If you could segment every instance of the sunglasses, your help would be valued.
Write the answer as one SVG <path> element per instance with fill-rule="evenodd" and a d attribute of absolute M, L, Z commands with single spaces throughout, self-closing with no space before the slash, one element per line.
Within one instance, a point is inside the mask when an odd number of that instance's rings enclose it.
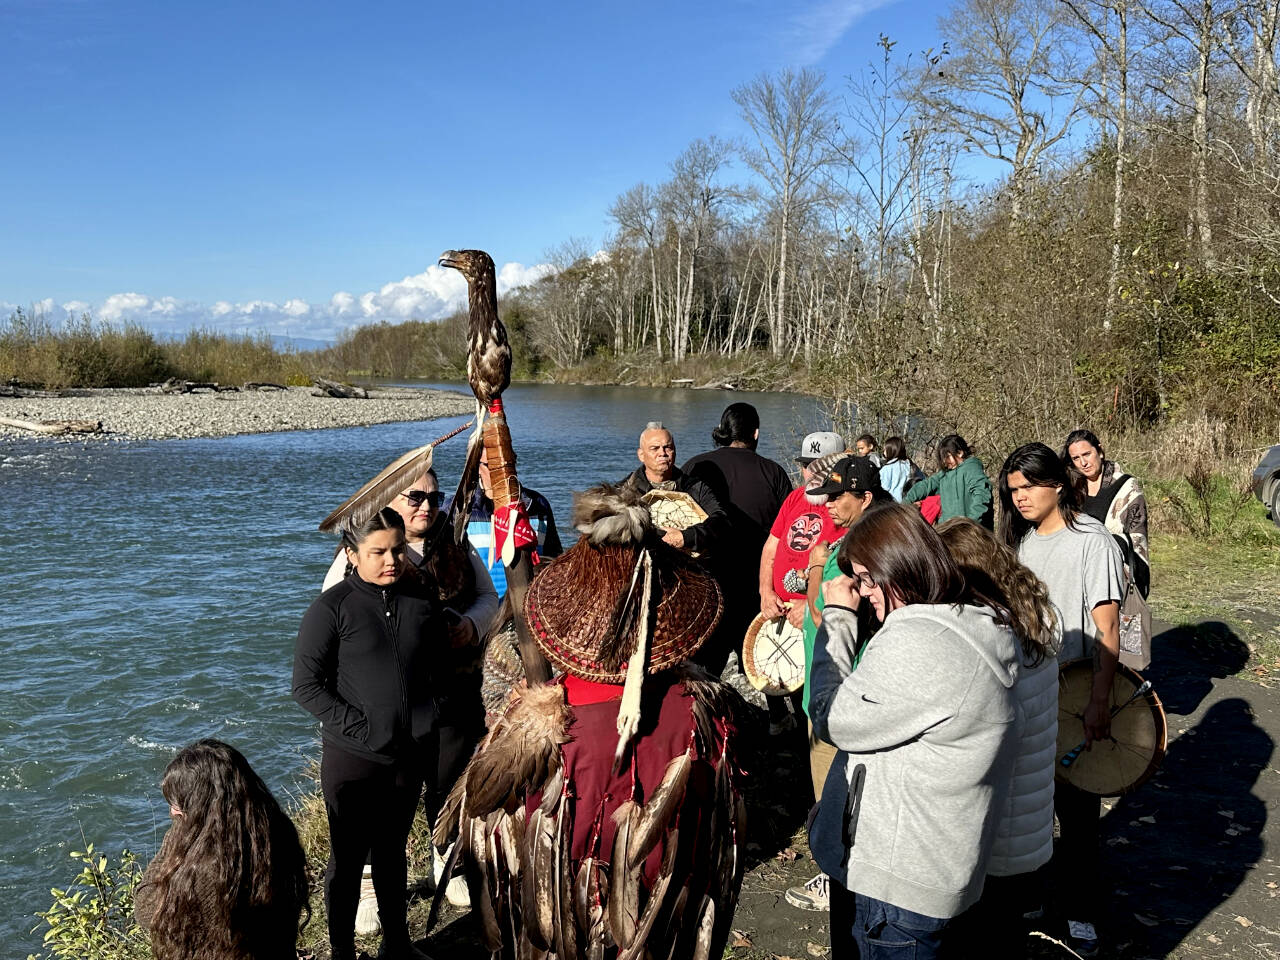
<path fill-rule="evenodd" d="M 413 489 L 401 495 L 413 506 L 418 508 L 424 501 L 434 508 L 439 508 L 443 499 L 443 494 L 439 491 L 426 491 L 418 489 Z"/>

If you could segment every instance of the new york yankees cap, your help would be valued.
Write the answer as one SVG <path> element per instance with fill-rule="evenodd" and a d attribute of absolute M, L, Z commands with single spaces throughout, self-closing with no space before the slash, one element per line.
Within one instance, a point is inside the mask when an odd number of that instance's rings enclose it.
<path fill-rule="evenodd" d="M 802 442 L 800 455 L 796 458 L 796 462 L 802 466 L 806 466 L 813 460 L 828 454 L 842 451 L 846 448 L 844 442 L 838 433 L 829 432 L 816 432 L 806 435 Z"/>

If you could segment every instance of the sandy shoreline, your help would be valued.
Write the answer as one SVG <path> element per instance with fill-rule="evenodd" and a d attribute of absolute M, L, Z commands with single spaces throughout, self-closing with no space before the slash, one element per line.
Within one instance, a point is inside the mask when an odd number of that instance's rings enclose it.
<path fill-rule="evenodd" d="M 338 428 L 473 414 L 475 400 L 466 394 L 430 389 L 372 389 L 369 399 L 339 399 L 311 396 L 311 387 L 294 387 L 284 391 L 163 394 L 154 389 L 76 390 L 71 396 L 47 398 L 27 397 L 0 397 L 0 417 L 33 421 L 83 419 L 102 421 L 103 433 L 49 437 L 0 424 L 0 439 L 38 438 L 55 442 L 105 440 L 146 440 L 227 436 L 268 432 Z"/>

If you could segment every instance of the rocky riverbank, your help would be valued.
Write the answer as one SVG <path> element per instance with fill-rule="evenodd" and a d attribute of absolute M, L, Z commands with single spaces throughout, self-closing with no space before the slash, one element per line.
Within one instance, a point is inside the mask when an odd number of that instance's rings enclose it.
<path fill-rule="evenodd" d="M 147 440 L 225 436 L 257 433 L 347 427 L 465 415 L 474 412 L 474 399 L 464 394 L 430 389 L 371 389 L 369 399 L 341 399 L 311 396 L 311 387 L 292 387 L 285 390 L 164 394 L 153 388 L 131 389 L 76 390 L 59 397 L 0 397 L 0 418 L 30 421 L 67 420 L 94 420 L 102 422 L 102 433 L 42 439 L 85 441 L 95 439 L 120 440 Z M 42 435 L 0 424 L 0 438 L 37 437 Z"/>

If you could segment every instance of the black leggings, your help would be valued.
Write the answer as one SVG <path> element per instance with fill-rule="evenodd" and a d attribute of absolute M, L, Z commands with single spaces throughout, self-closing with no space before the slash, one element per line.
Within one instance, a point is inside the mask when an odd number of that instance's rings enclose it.
<path fill-rule="evenodd" d="M 322 754 L 321 779 L 329 827 L 331 850 L 324 878 L 324 894 L 331 948 L 336 956 L 352 955 L 360 883 L 366 857 L 372 865 L 373 879 L 384 940 L 399 943 L 408 942 L 406 843 L 423 785 L 424 765 L 420 756 L 386 765 L 356 756 L 325 741 Z"/>
<path fill-rule="evenodd" d="M 479 726 L 472 723 L 457 725 L 446 724 L 437 727 L 429 742 L 428 759 L 425 775 L 424 808 L 433 831 L 439 813 L 449 793 L 463 772 L 484 732 L 482 713 Z"/>

